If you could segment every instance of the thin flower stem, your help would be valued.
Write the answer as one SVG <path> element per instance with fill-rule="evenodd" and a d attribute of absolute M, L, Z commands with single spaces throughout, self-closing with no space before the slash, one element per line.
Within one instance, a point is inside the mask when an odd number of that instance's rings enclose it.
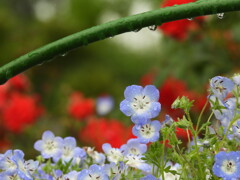
<path fill-rule="evenodd" d="M 181 19 L 185 19 L 190 17 L 194 17 L 213 14 L 240 10 L 240 0 L 198 0 L 198 1 L 191 3 L 162 8 L 155 10 L 139 14 L 126 17 L 87 29 L 79 32 L 58 40 L 47 45 L 32 51 L 12 61 L 5 65 L 0 68 L 0 84 L 2 84 L 12 77 L 32 67 L 45 62 L 52 59 L 57 56 L 64 54 L 72 50 L 85 45 L 124 33 L 132 31 L 153 25 L 160 25 L 163 23 Z"/>
<path fill-rule="evenodd" d="M 205 104 L 204 105 L 204 106 L 201 111 L 197 121 L 196 130 L 198 132 L 199 125 L 202 118 L 202 116 L 209 102 L 207 100 Z M 197 132 L 197 134 L 198 134 L 198 133 Z"/>

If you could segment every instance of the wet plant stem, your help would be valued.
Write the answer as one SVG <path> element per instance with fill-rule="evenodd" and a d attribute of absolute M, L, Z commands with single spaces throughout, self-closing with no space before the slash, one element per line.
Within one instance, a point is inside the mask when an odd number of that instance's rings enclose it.
<path fill-rule="evenodd" d="M 138 29 L 154 25 L 160 25 L 163 23 L 181 19 L 192 18 L 199 16 L 221 13 L 240 10 L 240 0 L 198 0 L 198 1 L 191 3 L 179 5 L 175 5 L 171 7 L 159 8 L 159 9 L 143 13 L 126 17 L 103 24 L 96 26 L 90 28 L 68 36 L 63 38 L 23 55 L 16 59 L 8 63 L 0 68 L 0 84 L 2 84 L 12 77 L 32 67 L 50 60 L 62 54 L 65 54 L 70 51 L 79 47 L 101 40 Z"/>

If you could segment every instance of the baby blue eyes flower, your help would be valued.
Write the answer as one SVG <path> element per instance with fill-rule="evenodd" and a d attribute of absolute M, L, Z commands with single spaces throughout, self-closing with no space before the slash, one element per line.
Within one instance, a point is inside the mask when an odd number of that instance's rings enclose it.
<path fill-rule="evenodd" d="M 85 169 L 81 171 L 77 179 L 78 180 L 109 180 L 109 178 L 108 176 L 105 172 L 103 167 L 95 164 L 89 167 L 89 169 Z"/>
<path fill-rule="evenodd" d="M 36 143 L 35 141 L 34 148 L 37 150 L 41 152 L 41 154 L 45 159 L 53 157 L 54 158 L 56 158 L 60 156 L 61 155 L 61 151 L 63 144 L 63 139 L 60 137 L 55 137 L 55 135 L 50 131 L 45 131 L 42 136 L 42 140 L 38 140 Z"/>
<path fill-rule="evenodd" d="M 154 176 L 150 174 L 148 175 L 147 175 L 141 178 L 140 180 L 160 180 L 158 179 Z"/>
<path fill-rule="evenodd" d="M 232 152 L 234 151 L 227 153 L 222 151 L 215 155 L 215 162 L 212 169 L 215 176 L 220 177 L 226 180 L 230 180 L 240 178 L 240 170 L 239 172 L 240 166 L 240 152 Z"/>
<path fill-rule="evenodd" d="M 161 125 L 159 121 L 155 120 L 156 121 L 151 121 L 149 120 L 146 124 L 139 126 L 140 125 L 135 125 L 132 130 L 133 134 L 138 137 L 138 139 L 140 143 L 144 143 L 146 144 L 150 142 L 154 142 L 158 140 L 160 135 L 159 130 L 160 132 Z"/>
<path fill-rule="evenodd" d="M 103 97 L 98 97 L 96 101 L 96 110 L 99 115 L 105 115 L 112 111 L 112 110 L 114 106 L 114 101 L 112 97 L 110 96 L 101 96 Z"/>
<path fill-rule="evenodd" d="M 128 165 L 128 166 L 142 170 L 143 172 L 150 173 L 152 169 L 152 166 L 148 165 L 150 164 L 145 163 L 145 162 L 142 158 L 145 156 L 141 155 L 137 155 L 129 154 L 124 157 L 124 161 L 126 161 L 126 165 Z"/>
<path fill-rule="evenodd" d="M 60 159 L 61 159 L 65 162 L 69 162 L 71 159 L 73 164 L 77 163 L 78 164 L 85 158 L 86 154 L 86 152 L 82 149 L 78 147 L 76 147 L 76 139 L 72 137 L 67 137 L 63 139 L 63 144 L 61 150 L 61 155 L 57 156 L 54 157 L 54 161 L 56 162 Z"/>
<path fill-rule="evenodd" d="M 10 150 L 6 151 L 4 155 L 1 157 L 0 162 L 0 169 L 6 172 L 4 173 L 7 174 L 11 175 L 15 173 L 17 171 L 18 167 L 16 161 L 14 157 L 16 154 L 16 150 L 12 151 L 13 150 Z"/>
<path fill-rule="evenodd" d="M 231 92 L 234 87 L 234 85 L 233 81 L 225 77 L 219 76 L 217 76 L 213 78 L 210 81 L 210 86 L 212 91 L 215 96 L 222 100 L 226 97 L 229 92 Z"/>
<path fill-rule="evenodd" d="M 240 86 L 240 74 L 238 73 L 239 74 L 234 74 L 234 76 L 232 78 L 234 83 L 238 86 Z"/>
<path fill-rule="evenodd" d="M 24 158 L 24 153 L 20 150 L 8 150 L 2 157 L 1 155 L 0 164 L 0 179 L 14 179 L 32 180 L 33 178 L 33 174 L 37 168 L 38 166 L 38 162 L 36 161 L 31 160 L 25 161 Z"/>
<path fill-rule="evenodd" d="M 141 144 L 138 139 L 132 139 L 128 140 L 127 144 L 122 145 L 121 148 L 120 148 L 123 153 L 123 155 L 131 154 L 138 155 L 145 153 L 147 150 L 147 145 L 145 144 Z"/>
<path fill-rule="evenodd" d="M 123 160 L 123 155 L 120 149 L 116 148 L 112 148 L 110 144 L 108 143 L 106 143 L 102 145 L 102 148 L 107 157 L 108 161 L 111 162 L 118 163 L 118 162 Z"/>
<path fill-rule="evenodd" d="M 120 104 L 120 109 L 125 115 L 130 116 L 131 116 L 131 120 L 136 124 L 140 125 L 145 124 L 150 119 L 156 117 L 159 113 L 161 109 L 161 106 L 159 102 L 158 103 L 159 97 L 159 92 L 157 88 L 156 87 L 152 85 L 148 85 L 143 88 L 143 87 L 135 85 L 131 85 L 126 88 L 124 94 L 125 98 Z"/>

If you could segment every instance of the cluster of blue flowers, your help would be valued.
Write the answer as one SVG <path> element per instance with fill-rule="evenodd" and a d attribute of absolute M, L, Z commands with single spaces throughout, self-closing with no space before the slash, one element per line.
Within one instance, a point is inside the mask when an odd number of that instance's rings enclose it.
<path fill-rule="evenodd" d="M 240 141 L 240 111 L 239 107 L 240 103 L 239 99 L 240 91 L 240 74 L 236 74 L 230 79 L 225 77 L 219 76 L 214 77 L 210 81 L 210 88 L 212 93 L 209 97 L 210 103 L 214 114 L 217 120 L 220 122 L 221 126 L 224 130 L 225 136 L 237 146 Z M 213 166 L 213 173 L 217 176 L 227 180 L 236 179 L 240 178 L 240 151 L 231 151 L 229 152 L 221 151 L 215 155 L 215 163 Z"/>
<path fill-rule="evenodd" d="M 125 98 L 120 104 L 120 109 L 125 115 L 130 116 L 133 123 L 135 124 L 132 131 L 137 138 L 128 140 L 128 142 L 119 148 L 113 148 L 110 144 L 106 143 L 102 145 L 103 153 L 95 151 L 94 148 L 87 147 L 81 148 L 77 146 L 75 138 L 71 137 L 64 138 L 55 136 L 51 131 L 45 131 L 42 136 L 42 139 L 35 142 L 34 148 L 42 154 L 35 160 L 24 160 L 24 153 L 20 150 L 7 150 L 4 154 L 0 154 L 0 179 L 7 180 L 40 180 L 44 179 L 49 180 L 114 180 L 129 179 L 152 180 L 159 180 L 163 178 L 166 180 L 179 179 L 184 168 L 176 162 L 174 164 L 165 157 L 164 166 L 169 167 L 166 172 L 161 170 L 161 176 L 156 177 L 156 166 L 146 161 L 146 154 L 148 149 L 147 143 L 158 142 L 160 138 L 160 131 L 163 127 L 168 128 L 174 123 L 170 116 L 167 115 L 165 121 L 161 123 L 157 120 L 151 120 L 158 116 L 161 110 L 161 105 L 159 102 L 159 91 L 155 86 L 149 85 L 144 87 L 133 85 L 127 87 L 124 93 Z M 224 133 L 224 138 L 236 145 L 240 145 L 240 111 L 239 107 L 240 99 L 240 75 L 236 75 L 231 79 L 219 76 L 214 77 L 210 81 L 210 88 L 211 92 L 209 99 L 215 118 L 222 124 L 216 128 L 222 128 Z M 214 148 L 210 150 L 215 152 L 212 157 L 215 155 L 214 160 L 210 165 L 212 169 L 206 167 L 206 179 L 210 179 L 212 174 L 227 180 L 236 179 L 240 179 L 240 151 L 234 151 L 223 143 L 222 149 Z M 197 146 L 201 147 L 205 144 L 211 143 L 206 139 L 201 142 L 198 140 Z M 197 141 L 191 142 L 193 148 Z M 203 148 L 198 148 L 199 152 L 203 152 Z M 190 154 L 191 148 L 185 152 Z M 210 145 L 214 147 L 215 143 Z"/>

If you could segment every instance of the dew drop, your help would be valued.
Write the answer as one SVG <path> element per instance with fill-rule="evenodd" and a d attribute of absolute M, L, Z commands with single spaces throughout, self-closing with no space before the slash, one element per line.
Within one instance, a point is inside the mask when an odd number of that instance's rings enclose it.
<path fill-rule="evenodd" d="M 141 29 L 142 28 L 133 30 L 133 32 L 139 32 Z"/>
<path fill-rule="evenodd" d="M 192 18 L 187 18 L 187 20 L 192 21 L 194 19 Z"/>
<path fill-rule="evenodd" d="M 224 17 L 224 13 L 218 13 L 217 16 L 219 19 L 223 19 Z"/>
<path fill-rule="evenodd" d="M 64 53 L 60 55 L 63 57 L 67 56 L 67 54 L 69 53 Z"/>
<path fill-rule="evenodd" d="M 28 53 L 28 57 L 31 58 L 31 57 L 39 55 L 39 53 L 33 52 L 32 53 Z"/>
<path fill-rule="evenodd" d="M 37 64 L 37 66 L 40 66 L 44 64 L 44 62 Z"/>
<path fill-rule="evenodd" d="M 154 31 L 158 28 L 157 27 L 156 25 L 151 25 L 153 26 L 149 26 L 148 29 L 152 31 Z"/>

